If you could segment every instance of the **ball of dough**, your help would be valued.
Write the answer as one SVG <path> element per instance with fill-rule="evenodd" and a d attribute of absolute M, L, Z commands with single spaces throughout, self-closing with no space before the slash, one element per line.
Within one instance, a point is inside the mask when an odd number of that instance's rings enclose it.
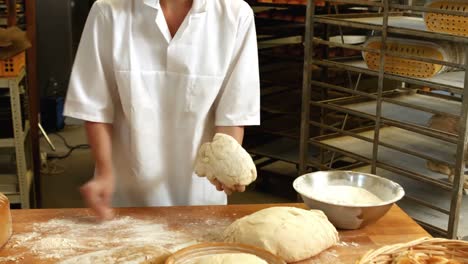
<path fill-rule="evenodd" d="M 171 254 L 170 252 L 163 248 L 157 246 L 147 245 L 142 246 L 121 247 L 108 250 L 102 250 L 81 255 L 59 262 L 59 264 L 125 264 L 131 263 L 134 264 L 164 264 L 166 260 Z"/>
<path fill-rule="evenodd" d="M 227 253 L 223 254 L 220 254 L 205 256 L 196 259 L 193 263 L 194 264 L 236 264 L 240 263 L 245 264 L 268 264 L 266 261 L 256 256 L 251 254 L 241 253 Z"/>
<path fill-rule="evenodd" d="M 323 212 L 318 210 L 307 210 L 290 207 L 274 207 L 262 210 L 237 220 L 226 229 L 223 236 L 225 242 L 231 242 L 247 244 L 264 249 L 282 258 L 287 262 L 294 262 L 304 260 L 312 257 L 318 254 L 336 244 L 339 240 L 338 232 L 335 228 L 329 221 Z"/>
<path fill-rule="evenodd" d="M 228 187 L 232 188 L 236 185 L 241 185 L 246 186 L 253 182 L 257 178 L 257 173 L 255 165 L 251 157 L 243 147 L 231 136 L 219 133 L 214 136 L 213 141 L 202 145 L 199 150 L 195 165 L 195 173 L 199 176 L 206 177 L 210 180 L 216 179 Z"/>

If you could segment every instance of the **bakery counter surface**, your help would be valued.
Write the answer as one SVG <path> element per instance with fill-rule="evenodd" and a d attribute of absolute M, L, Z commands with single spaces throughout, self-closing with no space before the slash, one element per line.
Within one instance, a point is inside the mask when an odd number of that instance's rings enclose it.
<path fill-rule="evenodd" d="M 0 250 L 0 263 L 54 263 L 67 258 L 89 252 L 108 249 L 123 246 L 149 244 L 162 246 L 172 251 L 200 242 L 210 242 L 218 240 L 223 230 L 234 220 L 267 207 L 276 206 L 292 206 L 306 208 L 303 204 L 271 204 L 267 205 L 241 205 L 219 206 L 181 207 L 149 208 L 124 208 L 116 210 L 117 216 L 114 220 L 101 223 L 96 222 L 87 209 L 52 209 L 30 210 L 12 210 L 13 228 L 14 234 L 6 246 Z M 355 263 L 356 259 L 369 250 L 382 245 L 404 242 L 429 235 L 416 223 L 398 207 L 394 206 L 384 217 L 377 222 L 360 230 L 346 231 L 340 231 L 341 242 L 337 245 L 312 259 L 300 263 L 320 263 L 347 264 Z"/>

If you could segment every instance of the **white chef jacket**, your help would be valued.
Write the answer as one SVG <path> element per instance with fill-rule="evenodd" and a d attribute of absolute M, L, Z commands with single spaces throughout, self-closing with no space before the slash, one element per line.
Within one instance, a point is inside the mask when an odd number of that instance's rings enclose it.
<path fill-rule="evenodd" d="M 192 8 L 175 35 L 172 38 L 158 0 L 99 0 L 94 5 L 89 15 L 75 60 L 65 106 L 64 115 L 89 121 L 113 124 L 113 151 L 112 155 L 116 185 L 113 206 L 159 206 L 227 204 L 226 194 L 217 191 L 205 178 L 200 178 L 194 174 L 194 162 L 199 145 L 212 139 L 215 126 L 239 126 L 258 125 L 260 121 L 259 76 L 256 36 L 253 13 L 250 7 L 242 0 L 194 0 Z"/>

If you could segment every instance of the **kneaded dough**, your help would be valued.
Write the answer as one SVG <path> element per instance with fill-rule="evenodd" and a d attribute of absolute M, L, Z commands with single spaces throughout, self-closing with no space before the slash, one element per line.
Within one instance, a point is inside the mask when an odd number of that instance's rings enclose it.
<path fill-rule="evenodd" d="M 201 257 L 196 259 L 195 262 L 191 263 L 192 264 L 240 264 L 238 263 L 247 264 L 268 264 L 266 261 L 254 255 L 245 253 L 226 253 L 224 254 L 218 254 L 206 256 Z"/>
<path fill-rule="evenodd" d="M 108 250 L 102 250 L 81 255 L 59 262 L 59 264 L 165 264 L 166 259 L 172 254 L 164 248 L 148 245 L 143 246 L 121 247 Z"/>
<path fill-rule="evenodd" d="M 210 180 L 216 179 L 227 186 L 231 188 L 237 185 L 241 185 L 246 186 L 253 182 L 257 177 L 257 173 L 255 164 L 248 152 L 232 137 L 225 134 L 219 133 L 214 136 L 213 141 L 202 145 L 199 150 L 195 165 L 195 173 L 201 177 L 206 177 Z"/>
<path fill-rule="evenodd" d="M 336 228 L 329 221 L 323 212 L 318 210 L 307 210 L 291 207 L 274 207 L 262 210 L 237 220 L 226 229 L 223 236 L 225 242 L 243 243 L 262 248 L 282 258 L 287 262 L 294 262 L 304 260 L 314 256 L 334 245 L 340 240 Z"/>

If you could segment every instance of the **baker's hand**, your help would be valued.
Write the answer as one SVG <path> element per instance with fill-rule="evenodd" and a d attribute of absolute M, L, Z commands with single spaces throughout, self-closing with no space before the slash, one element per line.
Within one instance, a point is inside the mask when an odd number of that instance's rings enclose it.
<path fill-rule="evenodd" d="M 112 197 L 114 190 L 114 181 L 113 176 L 103 175 L 96 174 L 94 178 L 81 187 L 80 190 L 86 204 L 96 215 L 100 220 L 111 220 L 114 216 L 113 210 L 111 209 L 111 205 Z"/>
<path fill-rule="evenodd" d="M 204 143 L 200 148 L 197 154 L 194 171 L 198 176 L 207 178 L 219 191 L 223 191 L 229 195 L 235 192 L 244 192 L 247 185 L 251 184 L 256 179 L 257 175 L 255 164 L 248 152 L 231 136 L 221 133 L 217 133 L 214 137 L 212 142 Z"/>
<path fill-rule="evenodd" d="M 228 195 L 230 195 L 235 192 L 243 192 L 246 190 L 246 186 L 241 185 L 237 185 L 231 188 L 223 184 L 215 178 L 209 181 L 215 186 L 218 191 L 223 191 Z"/>

